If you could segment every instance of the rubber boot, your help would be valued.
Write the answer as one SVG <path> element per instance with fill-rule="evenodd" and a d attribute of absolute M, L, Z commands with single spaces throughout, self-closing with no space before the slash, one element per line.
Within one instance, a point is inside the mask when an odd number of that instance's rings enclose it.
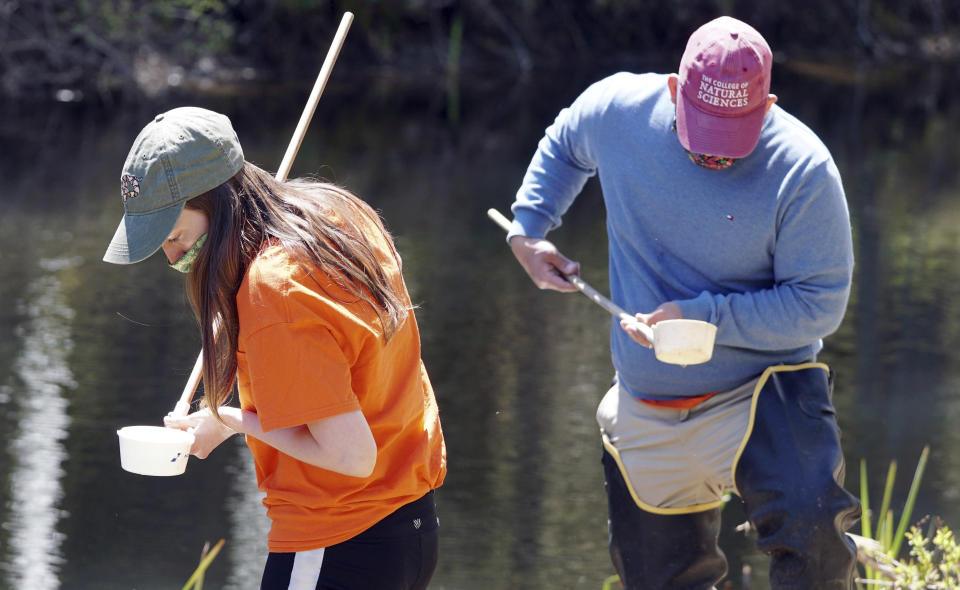
<path fill-rule="evenodd" d="M 612 562 L 626 590 L 709 590 L 725 575 L 727 566 L 726 559 L 717 544 L 720 527 L 720 509 L 677 515 L 663 515 L 647 512 L 638 507 L 630 494 L 615 460 L 604 450 L 602 462 L 605 472 L 609 511 L 609 544 Z"/>
<path fill-rule="evenodd" d="M 841 486 L 844 465 L 835 411 L 830 399 L 832 383 L 826 370 L 816 367 L 799 370 L 773 372 L 758 395 L 753 428 L 735 469 L 735 480 L 745 506 L 747 516 L 758 533 L 757 548 L 771 556 L 770 579 L 772 590 L 847 590 L 852 588 L 856 562 L 856 547 L 845 532 L 860 516 L 860 502 Z"/>

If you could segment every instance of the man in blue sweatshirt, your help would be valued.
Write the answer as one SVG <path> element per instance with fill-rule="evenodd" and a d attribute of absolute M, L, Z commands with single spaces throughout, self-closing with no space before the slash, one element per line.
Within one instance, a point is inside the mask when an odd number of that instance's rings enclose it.
<path fill-rule="evenodd" d="M 610 345 L 617 377 L 598 407 L 609 510 L 611 557 L 626 589 L 709 589 L 726 574 L 726 561 L 717 545 L 721 499 L 727 491 L 737 492 L 758 535 L 758 547 L 771 556 L 770 576 L 773 589 L 850 589 L 855 566 L 856 548 L 844 532 L 859 517 L 859 502 L 842 488 L 843 458 L 833 405 L 829 367 L 814 361 L 824 338 L 840 325 L 848 299 L 853 263 L 849 216 L 839 174 L 829 152 L 812 131 L 780 107 L 769 92 L 772 54 L 764 38 L 749 25 L 726 16 L 704 25 L 691 35 L 676 75 L 618 73 L 592 85 L 558 115 L 541 140 L 512 206 L 514 219 L 508 239 L 515 256 L 539 288 L 576 291 L 557 271 L 575 275 L 580 269 L 546 239 L 591 176 L 598 173 L 606 206 L 611 299 L 648 325 L 676 317 L 703 320 L 717 326 L 715 351 L 710 362 L 685 367 L 657 362 L 649 343 L 631 322 L 613 320 Z"/>

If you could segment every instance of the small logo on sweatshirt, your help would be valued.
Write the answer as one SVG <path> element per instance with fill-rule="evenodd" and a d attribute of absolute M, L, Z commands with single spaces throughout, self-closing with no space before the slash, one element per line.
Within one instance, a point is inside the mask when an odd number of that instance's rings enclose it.
<path fill-rule="evenodd" d="M 413 524 L 415 529 L 419 529 L 421 527 L 422 523 L 421 518 L 417 518 L 413 520 Z"/>

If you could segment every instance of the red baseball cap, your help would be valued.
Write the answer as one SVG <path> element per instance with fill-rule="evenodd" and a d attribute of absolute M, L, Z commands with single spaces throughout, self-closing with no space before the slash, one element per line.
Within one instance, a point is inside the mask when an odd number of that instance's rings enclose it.
<path fill-rule="evenodd" d="M 737 158 L 746 156 L 756 147 L 766 111 L 772 64 L 772 53 L 768 44 L 757 31 L 742 21 L 724 16 L 704 24 L 691 35 L 680 63 L 677 106 L 677 131 L 680 142 L 690 152 Z"/>

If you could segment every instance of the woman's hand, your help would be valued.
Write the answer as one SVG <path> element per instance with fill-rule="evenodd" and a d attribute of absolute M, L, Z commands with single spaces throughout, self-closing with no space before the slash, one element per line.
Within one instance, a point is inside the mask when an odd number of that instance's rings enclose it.
<path fill-rule="evenodd" d="M 576 287 L 558 274 L 579 274 L 579 264 L 563 256 L 552 243 L 547 240 L 522 236 L 515 236 L 510 239 L 510 246 L 515 256 L 532 280 L 541 289 L 549 289 L 564 292 L 578 291 Z"/>
<path fill-rule="evenodd" d="M 682 319 L 683 315 L 678 305 L 672 301 L 662 304 L 649 314 L 637 313 L 633 320 L 622 319 L 620 323 L 622 329 L 635 341 L 648 348 L 652 348 L 653 344 L 643 334 L 636 326 L 636 322 L 652 326 L 661 321 L 673 319 Z"/>
<path fill-rule="evenodd" d="M 264 433 L 257 413 L 230 406 L 220 406 L 219 412 L 226 425 L 220 423 L 207 408 L 186 416 L 167 415 L 164 420 L 166 426 L 195 434 L 195 441 L 189 452 L 202 460 L 231 435 L 241 433 L 255 438 L 296 459 L 312 465 L 354 477 L 367 477 L 373 472 L 377 458 L 377 446 L 365 417 L 360 410 L 343 413 L 297 426 L 272 430 Z"/>
<path fill-rule="evenodd" d="M 231 436 L 238 433 L 238 430 L 230 426 L 238 428 L 241 422 L 241 412 L 239 408 L 223 406 L 218 409 L 220 415 L 229 426 L 220 423 L 208 408 L 203 409 L 185 416 L 175 416 L 171 413 L 164 417 L 165 426 L 185 431 L 194 435 L 195 439 L 189 453 L 201 459 L 207 458 L 214 449 Z"/>

